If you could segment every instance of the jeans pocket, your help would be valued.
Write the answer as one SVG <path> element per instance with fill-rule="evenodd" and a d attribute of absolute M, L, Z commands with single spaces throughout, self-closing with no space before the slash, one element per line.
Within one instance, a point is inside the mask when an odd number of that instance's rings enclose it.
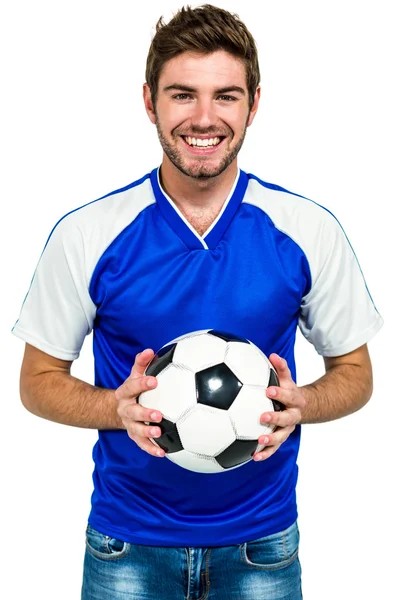
<path fill-rule="evenodd" d="M 103 534 L 88 525 L 86 531 L 86 547 L 89 553 L 98 558 L 104 560 L 115 560 L 126 556 L 130 550 L 130 544 L 115 538 Z"/>
<path fill-rule="evenodd" d="M 275 570 L 284 568 L 290 565 L 298 557 L 299 543 L 299 529 L 296 521 L 292 526 L 278 533 L 267 536 L 241 545 L 240 548 L 241 559 L 247 565 L 256 569 Z"/>

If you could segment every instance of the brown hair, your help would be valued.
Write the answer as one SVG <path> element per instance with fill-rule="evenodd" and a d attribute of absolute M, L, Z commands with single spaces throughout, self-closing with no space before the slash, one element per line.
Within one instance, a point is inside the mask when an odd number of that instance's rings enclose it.
<path fill-rule="evenodd" d="M 260 75 L 257 51 L 255 40 L 243 22 L 239 19 L 238 15 L 209 4 L 206 4 L 193 9 L 189 6 L 183 7 L 176 13 L 170 21 L 166 24 L 161 16 L 156 25 L 156 32 L 151 42 L 146 65 L 146 81 L 150 88 L 153 107 L 156 103 L 159 78 L 163 67 L 166 62 L 186 51 L 198 53 L 208 54 L 218 50 L 224 50 L 243 61 L 245 66 L 250 108 L 253 104 L 256 90 L 260 80 Z"/>

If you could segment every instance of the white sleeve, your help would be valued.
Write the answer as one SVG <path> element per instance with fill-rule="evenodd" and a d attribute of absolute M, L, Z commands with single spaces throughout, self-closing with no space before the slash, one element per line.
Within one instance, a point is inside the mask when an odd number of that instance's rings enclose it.
<path fill-rule="evenodd" d="M 86 272 L 87 264 L 84 241 L 78 224 L 67 216 L 57 224 L 50 236 L 37 266 L 31 285 L 22 307 L 19 319 L 13 329 L 13 333 L 28 343 L 53 356 L 65 360 L 74 360 L 78 357 L 85 337 L 92 329 L 96 312 L 96 308 L 89 295 L 89 281 L 90 273 Z"/>
<path fill-rule="evenodd" d="M 339 356 L 352 351 L 369 341 L 381 327 L 383 321 L 375 307 L 366 285 L 361 269 L 354 252 L 340 224 L 327 210 L 324 214 L 317 238 L 312 241 L 312 252 L 307 253 L 311 274 L 311 289 L 303 299 L 299 322 L 299 326 L 305 338 L 313 344 L 319 354 L 329 357 Z"/>

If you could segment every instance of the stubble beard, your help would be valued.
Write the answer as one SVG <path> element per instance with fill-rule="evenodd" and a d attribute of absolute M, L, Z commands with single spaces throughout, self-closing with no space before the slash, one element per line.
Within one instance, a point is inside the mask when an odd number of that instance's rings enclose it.
<path fill-rule="evenodd" d="M 217 166 L 209 166 L 203 163 L 201 156 L 194 166 L 185 165 L 185 160 L 181 153 L 168 141 L 162 130 L 157 114 L 155 122 L 160 143 L 165 154 L 174 166 L 182 173 L 187 176 L 197 179 L 204 179 L 216 177 L 225 171 L 237 156 L 243 144 L 246 134 L 248 119 L 242 135 L 234 147 L 227 151 L 225 155 Z M 215 132 L 205 131 L 195 133 L 206 135 L 215 135 Z"/>

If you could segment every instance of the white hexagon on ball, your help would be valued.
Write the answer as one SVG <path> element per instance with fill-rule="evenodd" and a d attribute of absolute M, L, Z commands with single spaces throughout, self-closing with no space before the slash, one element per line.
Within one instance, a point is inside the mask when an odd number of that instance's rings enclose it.
<path fill-rule="evenodd" d="M 222 339 L 206 333 L 181 340 L 176 347 L 173 358 L 173 363 L 181 363 L 194 372 L 199 371 L 216 364 L 222 363 L 224 360 L 227 343 Z"/>
<path fill-rule="evenodd" d="M 202 455 L 195 454 L 184 449 L 174 453 L 166 455 L 172 462 L 183 468 L 189 469 L 189 470 L 202 473 L 209 473 L 224 472 L 224 470 L 217 462 L 215 458 Z"/>
<path fill-rule="evenodd" d="M 201 404 L 197 404 L 184 415 L 176 424 L 181 441 L 183 446 L 187 451 L 202 455 L 215 456 L 226 448 L 235 441 L 236 437 L 230 418 L 227 411 L 211 407 Z"/>
<path fill-rule="evenodd" d="M 269 362 L 267 358 L 263 356 L 259 349 L 252 344 L 245 344 L 232 341 L 228 343 L 227 351 L 225 358 L 225 362 L 243 384 L 259 385 L 267 387 L 269 382 L 270 372 Z"/>
<path fill-rule="evenodd" d="M 156 388 L 145 392 L 140 395 L 139 401 L 144 407 L 159 410 L 167 420 L 174 422 L 191 407 L 196 405 L 196 395 L 195 374 L 178 366 L 180 365 L 169 364 L 157 377 L 158 384 Z"/>
<path fill-rule="evenodd" d="M 202 330 L 198 330 L 188 333 L 182 335 L 177 337 L 172 340 L 167 344 L 165 345 L 175 344 L 179 342 L 181 341 L 179 340 L 186 339 L 196 337 L 210 331 L 209 329 L 206 329 Z"/>
<path fill-rule="evenodd" d="M 228 412 L 236 430 L 237 439 L 257 439 L 260 435 L 264 435 L 272 432 L 275 427 L 267 424 L 261 424 L 260 419 L 261 415 L 265 412 L 274 411 L 274 407 L 272 401 L 266 396 L 265 387 L 257 386 L 244 385 L 235 399 Z"/>

